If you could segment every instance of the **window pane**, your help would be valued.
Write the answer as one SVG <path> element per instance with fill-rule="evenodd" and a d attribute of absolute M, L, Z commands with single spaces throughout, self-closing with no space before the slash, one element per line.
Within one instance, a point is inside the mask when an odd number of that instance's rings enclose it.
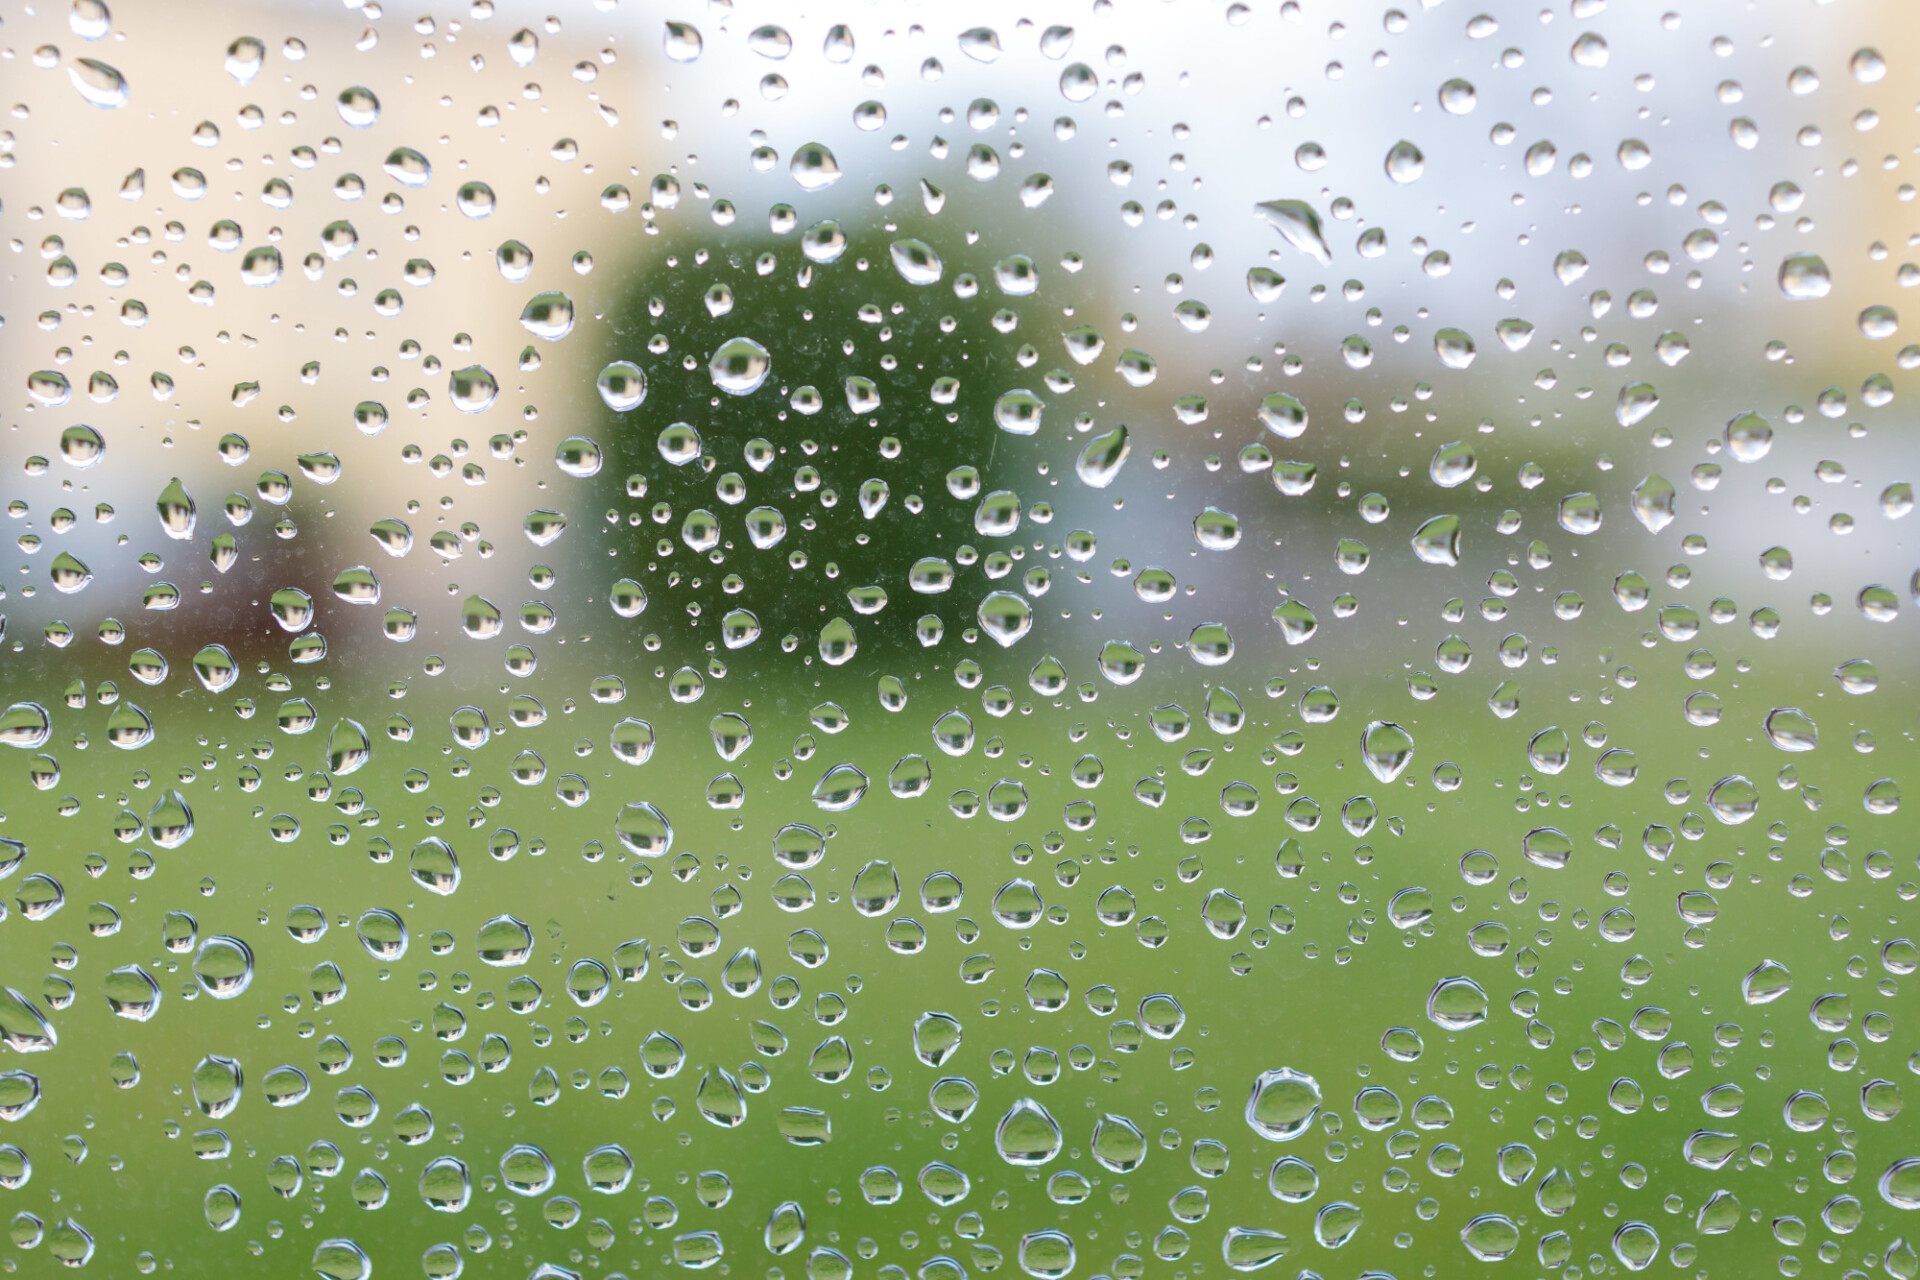
<path fill-rule="evenodd" d="M 102 4 L 9 11 L 1 353 L 13 570 L 0 593 L 0 880 L 0 1178 L 11 1269 L 393 1277 L 760 1274 L 781 1280 L 1200 1277 L 1210 1268 L 1312 1277 L 1455 1275 L 1509 1257 L 1526 1274 L 1919 1272 L 1920 1151 L 1910 1127 L 1916 863 L 1900 810 L 1914 767 L 1913 346 L 1899 314 L 1920 273 L 1911 205 L 1919 31 L 1901 5 L 1789 6 L 1183 4 L 775 6 Z"/>

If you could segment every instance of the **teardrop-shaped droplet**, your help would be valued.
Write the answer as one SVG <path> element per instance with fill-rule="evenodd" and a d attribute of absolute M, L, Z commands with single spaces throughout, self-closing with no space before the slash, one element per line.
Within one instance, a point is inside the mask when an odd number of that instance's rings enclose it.
<path fill-rule="evenodd" d="M 747 1102 L 738 1080 L 723 1068 L 713 1065 L 703 1075 L 695 1092 L 695 1107 L 702 1117 L 718 1127 L 727 1128 L 737 1127 L 745 1121 L 747 1114 Z"/>
<path fill-rule="evenodd" d="M 1770 1003 L 1788 993 L 1792 985 L 1792 976 L 1786 966 L 1773 959 L 1764 959 L 1742 979 L 1742 994 L 1744 1002 L 1750 1005 L 1760 1005 Z"/>
<path fill-rule="evenodd" d="M 1026 635 L 1032 626 L 1032 609 L 1024 598 L 1012 592 L 994 591 L 983 598 L 977 610 L 977 618 L 982 630 L 1004 647 L 1009 647 Z"/>
<path fill-rule="evenodd" d="M 1147 1145 L 1145 1136 L 1130 1119 L 1113 1113 L 1105 1113 L 1095 1122 L 1089 1151 L 1095 1162 L 1111 1172 L 1126 1173 L 1140 1166 L 1146 1157 Z"/>
<path fill-rule="evenodd" d="M 1095 489 L 1106 488 L 1117 477 L 1129 454 L 1131 446 L 1128 428 L 1122 424 L 1090 441 L 1081 453 L 1076 463 L 1076 473 L 1084 484 Z"/>
<path fill-rule="evenodd" d="M 62 551 L 56 555 L 49 567 L 50 580 L 57 591 L 63 594 L 75 594 L 91 583 L 93 576 L 89 567 L 70 552 Z"/>
<path fill-rule="evenodd" d="M 1323 233 L 1319 214 L 1304 201 L 1284 199 L 1260 203 L 1255 206 L 1255 213 L 1271 224 L 1292 247 L 1323 265 L 1330 263 L 1331 254 Z"/>
<path fill-rule="evenodd" d="M 157 513 L 162 528 L 172 539 L 191 539 L 196 521 L 196 505 L 178 477 L 173 477 L 156 500 Z"/>
<path fill-rule="evenodd" d="M 146 820 L 147 834 L 157 844 L 166 849 L 178 848 L 194 834 L 194 817 L 185 797 L 178 789 L 171 789 L 160 794 L 151 808 Z"/>
<path fill-rule="evenodd" d="M 1410 544 L 1418 559 L 1427 564 L 1450 567 L 1459 565 L 1461 522 L 1456 514 L 1444 514 L 1429 519 L 1420 526 L 1410 540 Z"/>
<path fill-rule="evenodd" d="M 120 71 L 107 63 L 91 58 L 79 58 L 68 68 L 70 79 L 75 88 L 86 101 L 97 107 L 110 110 L 124 106 L 131 96 L 128 82 Z"/>
<path fill-rule="evenodd" d="M 1387 154 L 1384 167 L 1388 177 L 1397 184 L 1407 184 L 1417 181 L 1424 173 L 1425 157 L 1418 147 L 1410 141 L 1403 139 L 1393 145 Z"/>
<path fill-rule="evenodd" d="M 1657 474 L 1649 474 L 1631 492 L 1632 507 L 1636 518 L 1649 532 L 1657 534 L 1674 520 L 1676 513 L 1676 491 L 1671 482 Z"/>
<path fill-rule="evenodd" d="M 1369 770 L 1382 784 L 1391 784 L 1411 761 L 1414 751 L 1414 741 L 1405 729 L 1391 721 L 1376 720 L 1369 723 L 1363 732 L 1362 744 L 1363 756 Z"/>
<path fill-rule="evenodd" d="M 890 257 L 893 265 L 903 280 L 912 285 L 925 286 L 938 282 L 942 275 L 943 264 L 936 251 L 923 240 L 908 238 L 893 242 L 890 248 Z"/>
<path fill-rule="evenodd" d="M 995 1127 L 995 1147 L 1003 1160 L 1018 1167 L 1035 1167 L 1046 1164 L 1058 1155 L 1064 1144 L 1062 1129 L 1045 1107 L 1033 1099 L 1022 1097 L 1015 1102 Z"/>

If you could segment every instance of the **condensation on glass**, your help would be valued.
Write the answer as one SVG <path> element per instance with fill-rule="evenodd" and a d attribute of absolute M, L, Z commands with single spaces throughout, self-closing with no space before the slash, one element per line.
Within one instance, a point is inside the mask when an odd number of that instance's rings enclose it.
<path fill-rule="evenodd" d="M 1917 27 L 1903 4 L 1232 3 L 1009 5 L 239 4 L 9 1 L 1 14 L 0 491 L 12 539 L 0 601 L 0 1205 L 8 1270 L 372 1277 L 764 1274 L 776 1280 L 1200 1277 L 1210 1270 L 1405 1280 L 1509 1263 L 1515 1274 L 1920 1274 L 1920 1141 L 1903 1105 L 1915 1073 L 1916 849 L 1900 806 L 1915 769 L 1914 288 Z"/>

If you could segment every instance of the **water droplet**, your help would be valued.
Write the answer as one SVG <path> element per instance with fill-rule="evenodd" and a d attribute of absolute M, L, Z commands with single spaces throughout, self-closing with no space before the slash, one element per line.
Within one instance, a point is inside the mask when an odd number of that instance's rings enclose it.
<path fill-rule="evenodd" d="M 626 412 L 638 407 L 645 400 L 647 388 L 645 375 L 637 365 L 626 361 L 615 361 L 604 366 L 595 382 L 602 400 L 607 407 L 617 412 Z"/>
<path fill-rule="evenodd" d="M 64 460 L 77 469 L 86 470 L 97 464 L 104 457 L 105 444 L 101 434 L 91 426 L 77 424 L 68 427 L 62 432 L 59 443 L 59 450 Z"/>
<path fill-rule="evenodd" d="M 1538 866 L 1551 870 L 1564 869 L 1569 863 L 1573 849 L 1573 842 L 1565 832 L 1555 827 L 1539 827 L 1528 831 L 1522 838 L 1522 851 L 1527 860 Z"/>
<path fill-rule="evenodd" d="M 1004 431 L 1019 436 L 1031 436 L 1039 431 L 1045 404 L 1036 394 L 1024 389 L 1012 389 L 997 397 L 993 411 L 994 422 Z"/>
<path fill-rule="evenodd" d="M 1476 354 L 1475 344 L 1469 335 L 1457 328 L 1442 328 L 1435 332 L 1434 345 L 1436 354 L 1445 367 L 1459 370 L 1468 368 L 1474 361 Z"/>
<path fill-rule="evenodd" d="M 519 318 L 522 327 L 535 336 L 548 341 L 557 341 L 565 337 L 572 331 L 575 321 L 574 301 L 562 291 L 549 291 L 535 295 L 524 307 Z"/>
<path fill-rule="evenodd" d="M 1030 1098 L 1019 1098 L 1010 1108 L 995 1128 L 995 1146 L 1002 1159 L 1009 1164 L 1021 1167 L 1035 1167 L 1046 1164 L 1058 1155 L 1065 1142 L 1060 1127 L 1044 1106 Z"/>
<path fill-rule="evenodd" d="M 485 367 L 475 364 L 452 371 L 449 376 L 448 392 L 450 400 L 460 412 L 470 414 L 480 413 L 491 407 L 497 398 L 499 389 L 496 379 Z"/>
<path fill-rule="evenodd" d="M 1496 1213 L 1475 1216 L 1461 1229 L 1460 1238 L 1467 1249 L 1478 1261 L 1495 1262 L 1507 1259 L 1517 1250 L 1521 1241 L 1520 1230 L 1511 1218 Z"/>
<path fill-rule="evenodd" d="M 1740 775 L 1732 775 L 1717 781 L 1709 791 L 1707 799 L 1708 807 L 1718 821 L 1724 824 L 1735 825 L 1746 822 L 1757 813 L 1760 798 L 1759 791 L 1750 780 Z"/>
<path fill-rule="evenodd" d="M 1780 750 L 1791 752 L 1813 751 L 1818 745 L 1818 727 L 1808 714 L 1795 707 L 1778 707 L 1771 710 L 1765 718 L 1764 727 L 1769 740 Z"/>
<path fill-rule="evenodd" d="M 341 91 L 336 100 L 339 117 L 351 127 L 358 129 L 368 128 L 380 118 L 380 103 L 375 94 L 363 86 L 353 86 Z"/>
<path fill-rule="evenodd" d="M 1861 333 L 1869 339 L 1880 340 L 1891 338 L 1897 333 L 1899 325 L 1897 313 L 1891 306 L 1875 305 L 1865 308 L 1858 316 L 1858 326 Z"/>
<path fill-rule="evenodd" d="M 670 851 L 673 843 L 673 827 L 664 814 L 649 801 L 633 801 L 623 806 L 615 821 L 615 834 L 622 846 L 635 855 L 650 858 L 660 857 Z"/>
<path fill-rule="evenodd" d="M 1581 34 L 1574 42 L 1570 50 L 1571 60 L 1578 66 L 1585 68 L 1599 68 L 1607 65 L 1609 58 L 1609 49 L 1606 39 L 1597 32 L 1589 31 Z"/>
<path fill-rule="evenodd" d="M 1425 157 L 1418 147 L 1411 142 L 1403 139 L 1392 146 L 1386 156 L 1384 166 L 1387 176 L 1397 184 L 1407 184 L 1417 181 L 1424 173 Z"/>
<path fill-rule="evenodd" d="M 1096 489 L 1106 488 L 1117 477 L 1131 450 L 1130 434 L 1124 424 L 1093 438 L 1082 451 L 1076 463 L 1076 473 L 1084 484 Z"/>
<path fill-rule="evenodd" d="M 1591 493 L 1574 493 L 1561 498 L 1556 517 L 1560 526 L 1568 532 L 1582 536 L 1586 536 L 1598 532 L 1602 524 L 1602 513 L 1598 497 Z"/>
<path fill-rule="evenodd" d="M 926 286 L 940 281 L 943 265 L 936 251 L 923 240 L 908 238 L 894 241 L 890 248 L 890 258 L 895 269 L 907 283 L 918 286 Z"/>
<path fill-rule="evenodd" d="M 1457 515 L 1445 514 L 1428 519 L 1420 525 L 1411 539 L 1410 544 L 1418 559 L 1426 564 L 1451 567 L 1459 565 L 1461 523 Z"/>
<path fill-rule="evenodd" d="M 1787 993 L 1792 987 L 1792 977 L 1786 966 L 1772 959 L 1764 959 L 1742 979 L 1742 993 L 1745 1004 L 1756 1005 L 1771 1003 Z"/>
<path fill-rule="evenodd" d="M 1195 541 L 1203 548 L 1216 551 L 1227 550 L 1237 546 L 1241 537 L 1241 525 L 1238 517 L 1231 513 L 1209 505 L 1194 520 L 1193 525 Z"/>
<path fill-rule="evenodd" d="M 1807 300 L 1825 297 L 1831 291 L 1832 283 L 1829 268 L 1821 256 L 1810 253 L 1791 254 L 1783 259 L 1778 271 L 1778 286 L 1783 296 L 1791 300 Z"/>
<path fill-rule="evenodd" d="M 851 763 L 842 763 L 829 768 L 814 786 L 811 797 L 816 806 L 827 812 L 843 812 L 856 806 L 864 796 L 869 786 L 868 775 Z"/>
<path fill-rule="evenodd" d="M 679 63 L 691 63 L 699 58 L 703 49 L 703 40 L 700 32 L 690 24 L 679 22 L 669 21 L 664 24 L 663 46 L 666 56 L 672 61 Z"/>
<path fill-rule="evenodd" d="M 1330 263 L 1331 254 L 1323 234 L 1319 214 L 1304 201 L 1285 199 L 1260 203 L 1255 206 L 1255 213 L 1271 224 L 1292 247 L 1323 265 Z"/>
<path fill-rule="evenodd" d="M 106 63 L 92 58 L 79 58 L 68 68 L 69 76 L 74 87 L 87 102 L 99 108 L 112 109 L 124 106 L 130 98 L 129 84 L 121 71 Z"/>
<path fill-rule="evenodd" d="M 753 339 L 743 336 L 728 340 L 717 347 L 709 363 L 709 371 L 713 384 L 730 395 L 741 396 L 749 395 L 763 385 L 771 371 L 771 358 L 766 348 Z"/>
<path fill-rule="evenodd" d="M 831 186 L 841 178 L 842 172 L 832 151 L 825 144 L 815 142 L 804 144 L 795 150 L 789 165 L 789 171 L 795 182 L 806 192 L 821 191 Z"/>
<path fill-rule="evenodd" d="M 371 1258 L 352 1239 L 336 1238 L 323 1241 L 314 1249 L 310 1266 L 324 1280 L 371 1280 L 373 1269 Z"/>
<path fill-rule="evenodd" d="M 1015 593 L 995 590 L 983 598 L 977 610 L 977 618 L 982 630 L 1004 647 L 1009 647 L 1026 635 L 1032 626 L 1032 609 L 1025 599 Z"/>
<path fill-rule="evenodd" d="M 1268 430 L 1283 438 L 1292 439 L 1302 435 L 1308 424 L 1308 410 L 1297 397 L 1287 392 L 1270 392 L 1262 399 L 1257 413 L 1261 421 Z"/>
<path fill-rule="evenodd" d="M 1383 784 L 1393 783 L 1410 762 L 1414 753 L 1414 743 L 1410 733 L 1392 721 L 1373 720 L 1363 730 L 1361 745 L 1364 759 L 1370 772 Z"/>
<path fill-rule="evenodd" d="M 1623 427 L 1633 427 L 1648 418 L 1659 405 L 1659 397 L 1654 386 L 1645 382 L 1633 382 L 1623 386 L 1618 394 L 1615 411 L 1616 421 Z"/>
<path fill-rule="evenodd" d="M 1484 989 L 1470 977 L 1458 976 L 1442 979 L 1433 987 L 1427 999 L 1427 1016 L 1437 1025 L 1447 1030 L 1457 1032 L 1471 1029 L 1486 1021 L 1489 999 Z"/>
<path fill-rule="evenodd" d="M 1288 1067 L 1265 1070 L 1255 1079 L 1245 1110 L 1245 1121 L 1256 1134 L 1270 1141 L 1282 1142 L 1296 1139 L 1308 1131 L 1322 1104 L 1321 1088 L 1313 1077 Z"/>
<path fill-rule="evenodd" d="M 1853 659 L 1842 663 L 1834 670 L 1834 675 L 1843 690 L 1850 694 L 1865 695 L 1874 692 L 1878 687 L 1879 682 L 1877 668 L 1869 659 Z"/>

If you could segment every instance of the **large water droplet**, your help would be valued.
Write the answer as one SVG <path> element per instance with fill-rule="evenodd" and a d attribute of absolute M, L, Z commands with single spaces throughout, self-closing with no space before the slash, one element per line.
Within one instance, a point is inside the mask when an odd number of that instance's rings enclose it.
<path fill-rule="evenodd" d="M 566 293 L 559 291 L 548 291 L 536 295 L 526 304 L 519 318 L 522 326 L 535 336 L 550 341 L 556 341 L 567 336 L 571 332 L 575 322 L 575 311 L 573 301 Z"/>
<path fill-rule="evenodd" d="M 696 1090 L 695 1105 L 702 1117 L 718 1127 L 727 1128 L 737 1127 L 745 1121 L 747 1114 L 747 1103 L 739 1082 L 731 1073 L 719 1066 L 709 1068 L 703 1075 Z"/>
<path fill-rule="evenodd" d="M 1293 248 L 1309 256 L 1322 265 L 1329 264 L 1331 256 L 1317 212 L 1304 201 L 1285 199 L 1256 204 L 1255 213 L 1273 226 Z"/>
<path fill-rule="evenodd" d="M 1833 289 L 1829 268 L 1821 256 L 1810 253 L 1790 254 L 1782 260 L 1778 273 L 1778 286 L 1783 296 L 1792 300 L 1807 300 L 1825 297 Z"/>
<path fill-rule="evenodd" d="M 687 23 L 668 21 L 664 25 L 663 40 L 663 50 L 670 60 L 679 63 L 691 63 L 699 58 L 703 49 L 703 38 L 697 28 Z"/>
<path fill-rule="evenodd" d="M 1258 408 L 1258 415 L 1263 425 L 1270 431 L 1283 438 L 1292 439 L 1302 435 L 1308 424 L 1308 410 L 1300 399 L 1288 392 L 1276 391 L 1264 396 Z"/>
<path fill-rule="evenodd" d="M 923 240 L 908 238 L 894 241 L 890 248 L 890 258 L 896 270 L 907 283 L 918 286 L 931 285 L 941 279 L 943 264 L 936 251 Z"/>
<path fill-rule="evenodd" d="M 1096 489 L 1106 488 L 1117 477 L 1131 450 L 1130 436 L 1126 425 L 1121 425 L 1092 439 L 1082 451 L 1076 463 L 1076 473 L 1084 484 Z"/>
<path fill-rule="evenodd" d="M 999 1121 L 995 1131 L 995 1146 L 1002 1159 L 1015 1166 L 1034 1167 L 1046 1164 L 1058 1155 L 1064 1144 L 1061 1128 L 1044 1106 L 1030 1098 L 1019 1098 Z"/>
<path fill-rule="evenodd" d="M 709 363 L 709 370 L 713 385 L 731 395 L 742 396 L 751 394 L 765 382 L 772 370 L 769 351 L 757 341 L 741 335 L 717 346 Z"/>
<path fill-rule="evenodd" d="M 1457 515 L 1445 514 L 1428 519 L 1420 525 L 1409 542 L 1418 559 L 1427 564 L 1450 567 L 1459 565 L 1461 523 Z"/>
<path fill-rule="evenodd" d="M 1470 977 L 1457 976 L 1442 979 L 1431 989 L 1426 1006 L 1428 1017 L 1437 1025 L 1449 1031 L 1467 1031 L 1486 1021 L 1490 999 L 1484 989 Z"/>
<path fill-rule="evenodd" d="M 1387 176 L 1397 184 L 1408 184 L 1418 180 L 1424 172 L 1425 157 L 1418 147 L 1410 141 L 1403 139 L 1393 145 L 1387 154 L 1384 165 Z"/>
<path fill-rule="evenodd" d="M 825 144 L 815 142 L 805 144 L 795 150 L 789 165 L 789 172 L 797 184 L 805 191 L 816 192 L 831 186 L 841 178 L 842 172 L 833 153 Z"/>
<path fill-rule="evenodd" d="M 1292 1141 L 1308 1131 L 1322 1103 L 1321 1089 L 1314 1077 L 1286 1066 L 1265 1071 L 1255 1079 L 1245 1109 L 1246 1123 L 1261 1137 L 1277 1142 Z"/>
<path fill-rule="evenodd" d="M 1758 812 L 1760 793 L 1750 780 L 1740 775 L 1730 775 L 1715 783 L 1708 793 L 1707 802 L 1709 809 L 1720 822 L 1729 825 L 1743 824 Z"/>
<path fill-rule="evenodd" d="M 449 396 L 456 409 L 463 413 L 476 414 L 490 408 L 497 398 L 499 389 L 496 379 L 484 366 L 474 364 L 452 371 L 449 376 Z"/>
<path fill-rule="evenodd" d="M 1512 1219 L 1500 1214 L 1482 1214 L 1471 1219 L 1461 1231 L 1460 1237 L 1468 1252 L 1481 1262 L 1495 1262 L 1507 1259 L 1517 1250 L 1521 1241 L 1521 1232 Z"/>
<path fill-rule="evenodd" d="M 1818 744 L 1818 728 L 1812 718 L 1797 707 L 1776 707 L 1768 713 L 1764 722 L 1765 731 L 1770 741 L 1779 749 L 1790 752 L 1802 752 L 1814 750 Z"/>
<path fill-rule="evenodd" d="M 1772 959 L 1764 959 L 1742 979 L 1742 994 L 1744 1002 L 1750 1005 L 1760 1005 L 1770 1003 L 1788 993 L 1792 985 L 1792 976 L 1786 966 Z"/>
<path fill-rule="evenodd" d="M 351 127 L 358 129 L 368 128 L 378 120 L 380 113 L 380 104 L 376 95 L 369 89 L 362 86 L 353 86 L 341 91 L 336 100 L 338 112 L 342 120 Z"/>
<path fill-rule="evenodd" d="M 1361 745 L 1364 759 L 1370 772 L 1383 784 L 1393 783 L 1410 762 L 1414 753 L 1414 743 L 1410 733 L 1392 721 L 1374 720 L 1364 728 Z"/>
<path fill-rule="evenodd" d="M 615 821 L 615 833 L 622 846 L 638 856 L 651 858 L 662 856 L 671 850 L 673 839 L 673 827 L 664 814 L 652 803 L 645 801 L 634 801 L 623 806 Z"/>
<path fill-rule="evenodd" d="M 91 58 L 79 58 L 68 68 L 70 79 L 75 88 L 88 103 L 104 109 L 114 109 L 125 105 L 130 97 L 129 84 L 121 72 L 107 63 Z"/>
<path fill-rule="evenodd" d="M 1126 1173 L 1138 1167 L 1146 1159 L 1147 1141 L 1140 1129 L 1128 1118 L 1112 1113 L 1105 1113 L 1095 1123 L 1089 1150 L 1095 1162 L 1111 1172 Z"/>
<path fill-rule="evenodd" d="M 1032 626 L 1032 608 L 1022 596 L 1008 591 L 994 591 L 983 598 L 977 610 L 977 619 L 983 631 L 1004 647 L 1009 647 L 1026 635 Z"/>
<path fill-rule="evenodd" d="M 64 460 L 77 469 L 86 470 L 97 464 L 104 455 L 105 443 L 100 433 L 90 425 L 76 424 L 63 429 L 59 443 L 59 450 Z"/>

